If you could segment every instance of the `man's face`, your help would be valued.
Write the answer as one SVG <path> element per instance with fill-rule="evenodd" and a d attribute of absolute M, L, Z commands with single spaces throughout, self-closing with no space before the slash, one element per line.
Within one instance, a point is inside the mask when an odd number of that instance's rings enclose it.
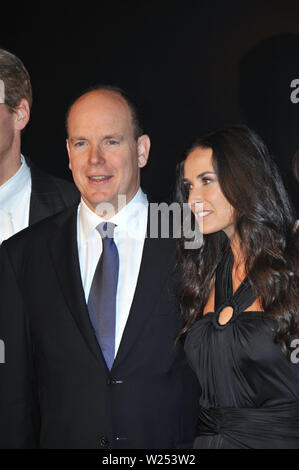
<path fill-rule="evenodd" d="M 4 81 L 0 78 L 0 164 L 6 160 L 7 161 L 11 160 L 11 157 L 15 157 L 19 158 L 20 146 L 20 133 L 28 123 L 30 115 L 30 109 L 28 101 L 24 98 L 21 99 L 19 104 L 13 113 L 5 103 L 5 86 Z"/>
<path fill-rule="evenodd" d="M 4 160 L 7 155 L 9 155 L 14 143 L 16 131 L 15 130 L 15 115 L 9 111 L 9 108 L 4 104 L 0 102 L 0 163 Z"/>
<path fill-rule="evenodd" d="M 67 146 L 69 157 L 69 166 L 72 172 L 75 183 L 79 190 L 85 203 L 94 211 L 98 211 L 97 207 L 100 203 L 107 202 L 112 204 L 117 211 L 118 195 L 125 195 L 127 204 L 134 197 L 140 185 L 140 168 L 146 164 L 149 150 L 149 140 L 147 136 L 141 136 L 136 143 L 130 110 L 124 99 L 114 92 L 101 90 L 87 93 L 77 100 L 71 109 L 68 120 L 68 133 Z"/>

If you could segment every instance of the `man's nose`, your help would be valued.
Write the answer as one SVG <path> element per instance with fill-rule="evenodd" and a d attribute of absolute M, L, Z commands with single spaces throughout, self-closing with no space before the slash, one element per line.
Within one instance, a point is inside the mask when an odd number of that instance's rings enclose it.
<path fill-rule="evenodd" d="M 90 163 L 95 165 L 104 164 L 106 161 L 105 157 L 104 152 L 99 146 L 95 146 L 91 148 L 91 149 L 89 157 Z"/>

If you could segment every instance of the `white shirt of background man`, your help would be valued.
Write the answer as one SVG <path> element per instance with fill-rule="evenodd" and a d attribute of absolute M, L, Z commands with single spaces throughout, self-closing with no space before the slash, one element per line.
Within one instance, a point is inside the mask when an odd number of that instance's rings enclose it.
<path fill-rule="evenodd" d="M 19 169 L 10 179 L 0 186 L 0 243 L 21 230 L 27 227 L 29 223 L 29 214 L 31 191 L 31 172 L 22 154 L 21 157 L 21 166 Z"/>

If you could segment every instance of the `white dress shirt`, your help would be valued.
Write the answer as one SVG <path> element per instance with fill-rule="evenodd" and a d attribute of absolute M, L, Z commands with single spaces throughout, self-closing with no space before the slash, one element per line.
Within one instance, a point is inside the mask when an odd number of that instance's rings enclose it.
<path fill-rule="evenodd" d="M 31 172 L 23 156 L 21 154 L 21 166 L 19 169 L 10 179 L 0 186 L 0 243 L 21 230 L 27 227 L 29 223 L 29 213 L 31 190 Z"/>
<path fill-rule="evenodd" d="M 139 189 L 133 199 L 116 214 L 108 220 L 116 225 L 114 232 L 114 240 L 118 250 L 119 256 L 119 272 L 116 303 L 116 323 L 115 346 L 115 357 L 121 340 L 129 314 L 138 278 L 147 226 L 148 206 L 147 196 Z M 89 209 L 82 199 L 78 207 L 77 228 L 77 234 L 79 258 L 82 281 L 85 294 L 86 303 L 87 302 L 95 270 L 102 252 L 102 240 L 100 235 L 96 228 L 101 222 L 108 222 Z"/>

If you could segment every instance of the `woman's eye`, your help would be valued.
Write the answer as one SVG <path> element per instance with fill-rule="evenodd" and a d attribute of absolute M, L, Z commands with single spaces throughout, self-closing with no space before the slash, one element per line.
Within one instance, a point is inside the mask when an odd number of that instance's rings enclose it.
<path fill-rule="evenodd" d="M 203 179 L 202 177 L 202 181 L 203 185 L 205 185 L 210 184 L 213 180 L 209 178 L 204 177 Z"/>

